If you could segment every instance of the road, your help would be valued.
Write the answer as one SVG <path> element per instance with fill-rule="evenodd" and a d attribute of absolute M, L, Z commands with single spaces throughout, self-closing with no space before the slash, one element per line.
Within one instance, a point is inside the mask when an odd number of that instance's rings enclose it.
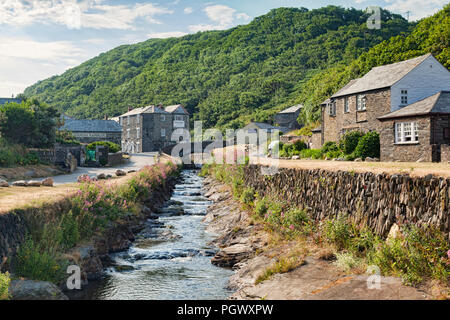
<path fill-rule="evenodd" d="M 70 174 L 54 176 L 50 177 L 54 180 L 54 186 L 77 182 L 77 178 L 81 175 L 86 174 L 92 177 L 96 176 L 101 173 L 109 174 L 113 175 L 119 169 L 126 171 L 133 170 L 138 170 L 147 165 L 151 165 L 155 164 L 156 160 L 157 152 L 151 152 L 153 153 L 148 153 L 132 154 L 130 160 L 125 164 L 118 166 L 107 168 L 104 167 L 98 168 L 78 167 L 75 172 Z M 37 181 L 41 181 L 47 178 L 41 178 L 39 179 L 34 179 Z"/>

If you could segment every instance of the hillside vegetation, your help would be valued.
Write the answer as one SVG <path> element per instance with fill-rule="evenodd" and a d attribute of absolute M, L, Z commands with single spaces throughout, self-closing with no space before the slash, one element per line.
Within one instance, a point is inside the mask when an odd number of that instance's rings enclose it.
<path fill-rule="evenodd" d="M 327 69 L 317 74 L 308 81 L 304 87 L 301 93 L 294 102 L 302 102 L 306 107 L 300 117 L 302 122 L 311 122 L 319 119 L 320 115 L 319 104 L 346 84 L 352 79 L 360 78 L 374 67 L 397 62 L 416 57 L 424 54 L 431 53 L 445 66 L 450 69 L 450 4 L 447 4 L 441 11 L 431 17 L 421 20 L 409 36 L 400 35 L 393 37 L 375 46 L 355 60 L 349 64 L 341 64 Z"/>
<path fill-rule="evenodd" d="M 114 116 L 125 112 L 130 105 L 135 107 L 161 103 L 165 105 L 179 103 L 185 105 L 195 120 L 204 120 L 206 127 L 237 128 L 252 119 L 259 121 L 269 120 L 274 113 L 301 97 L 306 97 L 311 91 L 302 90 L 304 84 L 321 70 L 349 64 L 370 48 L 394 36 L 408 35 L 414 26 L 400 16 L 382 11 L 383 24 L 381 30 L 369 30 L 365 24 L 369 15 L 360 10 L 329 6 L 314 10 L 287 8 L 275 9 L 246 25 L 223 31 L 204 32 L 179 38 L 153 39 L 133 45 L 124 45 L 98 56 L 62 74 L 40 82 L 26 89 L 25 96 L 34 96 L 70 115 L 81 118 L 101 118 L 105 115 Z M 319 94 L 313 89 L 314 96 Z"/>

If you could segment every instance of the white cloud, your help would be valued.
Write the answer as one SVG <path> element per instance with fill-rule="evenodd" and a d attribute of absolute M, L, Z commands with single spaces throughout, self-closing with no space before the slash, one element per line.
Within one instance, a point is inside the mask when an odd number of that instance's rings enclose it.
<path fill-rule="evenodd" d="M 168 32 L 152 33 L 148 34 L 148 37 L 151 38 L 159 38 L 161 39 L 175 37 L 181 37 L 187 34 L 188 33 L 178 31 L 174 31 L 172 32 Z"/>
<path fill-rule="evenodd" d="M 247 14 L 243 13 L 236 14 L 236 10 L 230 7 L 223 5 L 210 5 L 205 8 L 204 11 L 209 19 L 216 24 L 204 24 L 192 25 L 188 27 L 191 32 L 195 32 L 211 30 L 223 30 L 232 27 L 236 23 L 235 19 L 248 21 L 250 18 Z"/>
<path fill-rule="evenodd" d="M 69 41 L 40 42 L 25 38 L 20 39 L 0 36 L 0 64 L 1 68 L 0 77 L 0 96 L 9 96 L 20 93 L 28 86 L 39 80 L 64 72 L 67 68 L 75 66 L 88 58 L 90 54 Z"/>
<path fill-rule="evenodd" d="M 151 23 L 160 23 L 154 16 L 165 14 L 170 14 L 173 12 L 163 7 L 157 6 L 151 3 L 139 3 L 132 5 L 111 5 L 103 4 L 104 0 L 82 0 L 78 2 L 75 0 L 0 0 L 0 25 L 4 24 L 18 26 L 23 26 L 30 25 L 34 23 L 40 23 L 44 24 L 53 23 L 64 25 L 72 29 L 88 28 L 101 29 L 121 29 L 126 30 L 133 29 L 133 25 L 136 19 L 140 18 L 144 18 Z"/>
<path fill-rule="evenodd" d="M 421 0 L 384 0 L 388 5 L 384 8 L 386 9 L 399 14 L 406 14 L 409 10 L 410 14 L 410 19 L 417 20 L 432 15 L 441 9 L 442 9 L 445 4 L 448 3 L 448 0 L 429 0 L 425 1 Z"/>
<path fill-rule="evenodd" d="M 184 9 L 184 13 L 186 14 L 190 14 L 194 12 L 192 11 L 194 11 L 192 7 L 187 7 Z"/>

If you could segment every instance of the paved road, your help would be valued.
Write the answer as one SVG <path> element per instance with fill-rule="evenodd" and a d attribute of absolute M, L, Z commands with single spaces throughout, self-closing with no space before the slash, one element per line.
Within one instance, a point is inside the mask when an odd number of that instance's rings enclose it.
<path fill-rule="evenodd" d="M 54 176 L 50 177 L 54 180 L 54 185 L 59 185 L 76 182 L 78 177 L 83 174 L 86 174 L 92 177 L 97 175 L 101 173 L 110 174 L 114 175 L 115 171 L 119 169 L 126 171 L 133 170 L 138 170 L 147 165 L 155 164 L 157 152 L 153 153 L 132 154 L 130 160 L 125 164 L 119 166 L 108 168 L 93 168 L 79 167 L 74 173 L 65 175 Z M 37 181 L 41 181 L 46 178 L 41 178 L 39 179 L 33 179 Z"/>

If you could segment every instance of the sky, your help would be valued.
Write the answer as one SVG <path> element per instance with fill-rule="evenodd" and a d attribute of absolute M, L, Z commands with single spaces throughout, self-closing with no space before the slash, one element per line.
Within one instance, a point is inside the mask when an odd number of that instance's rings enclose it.
<path fill-rule="evenodd" d="M 223 30 L 237 25 L 249 23 L 252 19 L 278 7 L 304 7 L 311 9 L 327 6 L 331 4 L 349 8 L 365 9 L 369 6 L 379 6 L 406 17 L 408 11 L 410 20 L 416 20 L 432 15 L 444 6 L 449 0 L 132 0 L 0 0 L 0 97 L 9 97 L 21 93 L 26 87 L 51 76 L 61 74 L 68 69 L 120 45 L 136 43 L 152 38 L 176 37 L 207 30 Z"/>

